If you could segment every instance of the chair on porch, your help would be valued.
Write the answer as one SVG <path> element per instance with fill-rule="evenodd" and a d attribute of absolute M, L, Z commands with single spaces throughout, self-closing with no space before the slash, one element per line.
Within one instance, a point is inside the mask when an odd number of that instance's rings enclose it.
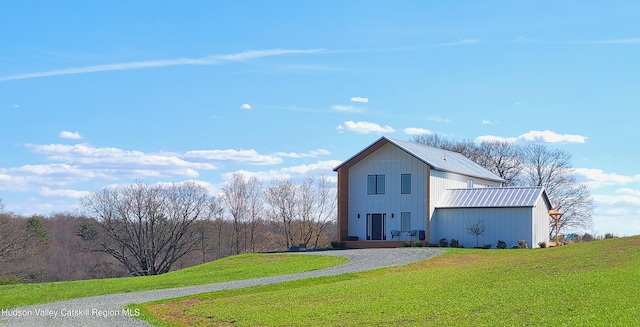
<path fill-rule="evenodd" d="M 417 238 L 417 235 L 418 231 L 416 230 L 411 230 L 407 232 L 407 237 L 411 239 L 412 241 L 415 238 Z"/>
<path fill-rule="evenodd" d="M 391 230 L 392 241 L 394 238 L 394 237 L 398 239 L 399 242 L 400 238 L 400 231 L 398 230 Z"/>

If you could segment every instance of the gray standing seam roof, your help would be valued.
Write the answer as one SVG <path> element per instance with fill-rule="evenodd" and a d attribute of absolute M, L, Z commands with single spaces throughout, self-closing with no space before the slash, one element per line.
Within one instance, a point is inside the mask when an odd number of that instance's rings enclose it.
<path fill-rule="evenodd" d="M 490 187 L 488 188 L 448 189 L 437 203 L 436 208 L 485 208 L 508 207 L 533 207 L 539 197 L 543 195 L 546 202 L 551 206 L 544 190 L 543 187 Z"/>
<path fill-rule="evenodd" d="M 448 172 L 456 173 L 471 177 L 475 177 L 498 182 L 506 182 L 506 181 L 460 153 L 422 145 L 413 142 L 403 141 L 386 137 L 382 137 L 365 149 L 365 150 L 384 139 L 394 145 L 428 165 L 433 169 Z M 334 171 L 364 151 L 363 150 L 346 161 L 334 169 Z"/>

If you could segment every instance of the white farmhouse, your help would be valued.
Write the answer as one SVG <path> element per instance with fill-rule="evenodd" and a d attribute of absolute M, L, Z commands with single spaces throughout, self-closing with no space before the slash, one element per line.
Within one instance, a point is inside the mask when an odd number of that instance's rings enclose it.
<path fill-rule="evenodd" d="M 498 240 L 504 240 L 509 247 L 524 239 L 530 247 L 538 247 L 538 242 L 547 242 L 549 238 L 549 211 L 552 207 L 543 187 L 502 187 L 504 180 L 459 153 L 449 151 L 385 137 L 382 137 L 335 168 L 338 175 L 338 239 L 347 242 L 347 247 L 384 247 L 401 246 L 405 240 L 421 241 L 428 244 L 438 243 L 442 239 L 455 239 L 465 247 L 488 244 L 495 246 Z M 476 237 L 467 230 L 472 223 L 484 226 L 484 232 Z"/>

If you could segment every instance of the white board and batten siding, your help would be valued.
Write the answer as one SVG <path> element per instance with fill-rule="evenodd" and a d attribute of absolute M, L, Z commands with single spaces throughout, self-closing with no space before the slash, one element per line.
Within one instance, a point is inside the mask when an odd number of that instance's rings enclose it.
<path fill-rule="evenodd" d="M 530 248 L 539 247 L 538 242 L 548 242 L 549 234 L 549 212 L 551 206 L 543 189 L 539 187 L 529 188 L 511 188 L 479 189 L 472 190 L 466 189 L 448 190 L 436 207 L 431 224 L 431 236 L 434 243 L 443 238 L 458 240 L 460 244 L 466 247 L 482 246 L 490 243 L 494 249 L 499 239 L 506 242 L 507 248 L 518 244 L 518 240 L 525 240 Z M 485 232 L 478 236 L 476 244 L 476 237 L 470 233 L 467 227 L 471 224 L 479 222 L 485 226 Z"/>
<path fill-rule="evenodd" d="M 360 240 L 366 240 L 366 215 L 370 213 L 380 213 L 385 214 L 385 232 L 387 240 L 391 240 L 391 230 L 401 230 L 401 212 L 411 212 L 411 229 L 420 230 L 426 230 L 427 199 L 427 165 L 392 144 L 386 144 L 376 151 L 372 153 L 364 160 L 359 161 L 349 169 L 349 236 L 358 236 Z M 384 194 L 368 195 L 367 190 L 367 179 L 369 175 L 385 175 L 385 189 Z M 401 174 L 411 174 L 411 194 L 401 194 Z"/>

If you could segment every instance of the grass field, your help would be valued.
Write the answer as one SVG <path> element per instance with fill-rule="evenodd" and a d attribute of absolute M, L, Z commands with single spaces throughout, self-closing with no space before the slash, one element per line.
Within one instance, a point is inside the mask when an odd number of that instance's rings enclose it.
<path fill-rule="evenodd" d="M 247 289 L 224 291 L 139 305 L 148 321 L 156 325 L 177 326 L 367 326 L 373 325 L 426 326 L 631 326 L 640 324 L 640 236 L 576 244 L 555 248 L 528 250 L 488 250 L 450 249 L 446 254 L 418 263 L 402 267 L 334 277 L 311 279 Z"/>
<path fill-rule="evenodd" d="M 324 256 L 261 254 L 246 254 L 226 258 L 200 265 L 155 276 L 102 279 L 48 283 L 30 284 L 20 284 L 0 286 L 0 309 L 5 309 L 22 306 L 90 296 L 141 291 L 148 290 L 198 285 L 235 280 L 239 280 L 295 273 L 325 268 L 345 262 L 346 258 Z"/>

